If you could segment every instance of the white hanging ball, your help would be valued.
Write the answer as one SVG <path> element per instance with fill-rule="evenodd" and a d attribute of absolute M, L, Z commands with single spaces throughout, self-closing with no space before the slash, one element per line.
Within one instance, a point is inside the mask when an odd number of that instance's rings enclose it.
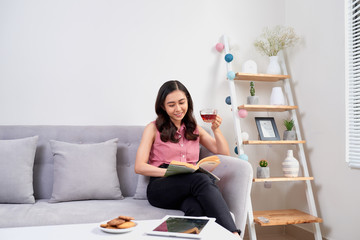
<path fill-rule="evenodd" d="M 249 139 L 249 134 L 246 132 L 242 132 L 241 134 L 243 142 L 244 141 L 248 141 Z"/>

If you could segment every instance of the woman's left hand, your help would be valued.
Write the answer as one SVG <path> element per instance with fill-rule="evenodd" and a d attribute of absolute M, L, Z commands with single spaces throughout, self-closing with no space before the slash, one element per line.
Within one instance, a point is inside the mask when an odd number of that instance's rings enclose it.
<path fill-rule="evenodd" d="M 216 118 L 212 123 L 211 129 L 214 131 L 214 130 L 218 129 L 222 122 L 222 118 L 218 115 L 217 114 Z"/>

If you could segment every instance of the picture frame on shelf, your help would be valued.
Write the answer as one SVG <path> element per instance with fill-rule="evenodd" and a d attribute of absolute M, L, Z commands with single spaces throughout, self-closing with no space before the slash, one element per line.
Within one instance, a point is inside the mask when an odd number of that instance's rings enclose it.
<path fill-rule="evenodd" d="M 256 126 L 259 133 L 260 140 L 266 141 L 279 140 L 280 140 L 280 136 L 277 129 L 275 121 L 276 120 L 272 117 L 255 117 Z"/>

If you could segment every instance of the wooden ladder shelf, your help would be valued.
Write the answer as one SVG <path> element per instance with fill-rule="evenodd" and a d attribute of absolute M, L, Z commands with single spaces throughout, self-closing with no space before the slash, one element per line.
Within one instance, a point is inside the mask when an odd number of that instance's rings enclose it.
<path fill-rule="evenodd" d="M 323 219 L 308 214 L 304 212 L 294 209 L 287 209 L 285 210 L 281 210 L 259 211 L 255 211 L 254 214 L 254 221 L 258 224 L 262 226 L 266 226 L 287 225 L 292 224 L 313 223 L 321 223 Z M 268 222 L 264 222 L 259 219 L 259 217 L 264 217 L 269 220 Z"/>
<path fill-rule="evenodd" d="M 314 234 L 315 240 L 322 240 L 322 237 L 319 224 L 323 221 L 318 216 L 315 204 L 311 183 L 314 178 L 309 176 L 306 157 L 304 151 L 304 145 L 306 141 L 302 139 L 296 111 L 299 107 L 294 104 L 290 82 L 290 77 L 287 73 L 287 69 L 285 63 L 282 51 L 280 56 L 281 67 L 284 75 L 258 74 L 243 73 L 237 72 L 233 80 L 228 79 L 230 92 L 232 114 L 234 122 L 234 129 L 236 137 L 239 158 L 244 152 L 244 145 L 295 145 L 298 150 L 299 163 L 302 168 L 303 176 L 292 178 L 284 177 L 254 178 L 252 183 L 277 182 L 284 182 L 301 181 L 305 183 L 306 189 L 305 188 L 309 212 L 307 213 L 294 209 L 279 210 L 253 211 L 252 208 L 251 199 L 248 207 L 247 222 L 249 234 L 251 240 L 256 240 L 255 223 L 261 226 L 287 225 L 289 224 L 314 223 Z M 297 140 L 291 141 L 286 141 L 282 140 L 276 141 L 249 140 L 243 141 L 242 135 L 240 118 L 237 111 L 241 109 L 244 109 L 250 112 L 289 112 L 295 124 L 294 127 L 296 132 Z M 273 83 L 280 82 L 287 98 L 288 105 L 248 105 L 250 104 L 237 105 L 237 92 L 235 86 L 235 82 L 248 82 L 250 81 L 257 81 L 265 83 Z M 226 36 L 223 36 L 223 41 L 225 48 L 225 55 L 230 52 L 229 44 Z M 228 74 L 232 69 L 231 62 L 227 62 L 226 65 Z"/>

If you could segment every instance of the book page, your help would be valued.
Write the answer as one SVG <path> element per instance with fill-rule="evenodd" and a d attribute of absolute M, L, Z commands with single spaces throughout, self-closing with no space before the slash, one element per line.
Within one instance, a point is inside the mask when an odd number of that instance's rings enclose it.
<path fill-rule="evenodd" d="M 201 163 L 200 166 L 201 168 L 206 169 L 206 170 L 211 172 L 218 166 L 220 162 L 203 162 L 205 163 Z"/>
<path fill-rule="evenodd" d="M 211 172 L 212 171 L 220 164 L 220 160 L 218 156 L 209 156 L 211 157 L 207 157 L 199 161 L 197 165 L 206 170 Z"/>

